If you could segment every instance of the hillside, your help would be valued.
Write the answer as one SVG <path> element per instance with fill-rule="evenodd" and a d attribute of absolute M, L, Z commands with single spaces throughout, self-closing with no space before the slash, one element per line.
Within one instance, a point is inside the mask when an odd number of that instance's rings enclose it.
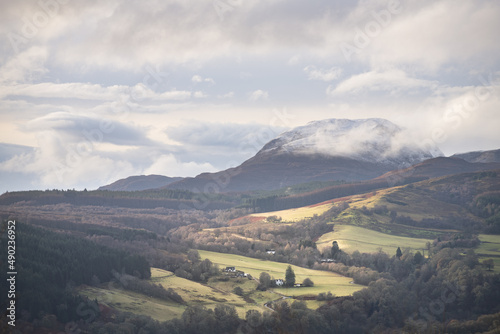
<path fill-rule="evenodd" d="M 451 157 L 454 157 L 462 159 L 469 162 L 476 163 L 478 162 L 483 163 L 500 163 L 500 150 L 492 150 L 488 151 L 480 151 L 470 152 L 459 154 L 455 154 Z"/>
<path fill-rule="evenodd" d="M 97 189 L 99 190 L 122 191 L 137 191 L 160 188 L 172 183 L 178 181 L 182 179 L 181 177 L 168 177 L 160 175 L 141 175 L 139 176 L 132 176 L 122 179 L 116 181 L 108 185 L 102 186 Z"/>
<path fill-rule="evenodd" d="M 458 156 L 454 156 L 450 157 L 439 157 L 426 160 L 407 168 L 391 171 L 376 178 L 376 180 L 386 180 L 395 184 L 403 182 L 407 179 L 426 179 L 449 175 L 474 172 L 492 170 L 500 168 L 500 162 L 484 161 L 478 161 L 470 162 L 461 158 Z"/>

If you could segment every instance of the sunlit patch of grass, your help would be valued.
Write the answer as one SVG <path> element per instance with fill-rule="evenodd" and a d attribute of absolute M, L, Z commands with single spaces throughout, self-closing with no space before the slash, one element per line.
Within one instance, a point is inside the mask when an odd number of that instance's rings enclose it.
<path fill-rule="evenodd" d="M 314 283 L 314 287 L 288 288 L 275 288 L 274 291 L 287 296 L 316 295 L 322 292 L 326 293 L 329 291 L 338 296 L 344 296 L 349 295 L 363 288 L 363 286 L 351 283 L 353 279 L 330 272 L 304 268 L 292 265 L 296 278 L 296 282 L 300 283 L 306 278 L 310 278 Z M 289 264 L 251 258 L 237 255 L 212 252 L 199 250 L 201 258 L 207 258 L 214 263 L 218 264 L 222 268 L 230 266 L 249 274 L 258 279 L 261 272 L 265 272 L 269 273 L 271 277 L 284 279 L 286 269 Z"/>
<path fill-rule="evenodd" d="M 432 242 L 431 239 L 412 238 L 393 235 L 377 232 L 366 228 L 348 225 L 342 225 L 336 224 L 333 232 L 327 233 L 321 236 L 316 243 L 318 248 L 323 251 L 331 247 L 333 241 L 337 241 L 341 250 L 351 253 L 357 250 L 361 252 L 370 253 L 376 252 L 380 249 L 390 255 L 395 254 L 397 247 L 401 247 L 401 249 L 408 248 L 415 250 L 420 250 L 425 249 L 426 242 Z"/>
<path fill-rule="evenodd" d="M 149 316 L 158 321 L 166 321 L 180 317 L 187 306 L 172 302 L 169 302 L 141 294 L 125 290 L 114 285 L 109 285 L 102 287 L 83 287 L 79 289 L 79 293 L 86 296 L 91 299 L 97 299 L 99 303 L 101 303 L 115 309 L 125 312 L 131 312 L 135 314 Z"/>
<path fill-rule="evenodd" d="M 313 217 L 315 215 L 321 215 L 333 206 L 332 202 L 313 206 L 307 206 L 303 207 L 271 212 L 261 213 L 256 213 L 249 216 L 256 217 L 262 217 L 266 218 L 272 216 L 281 217 L 284 222 L 293 222 Z"/>
<path fill-rule="evenodd" d="M 480 234 L 479 238 L 481 242 L 479 246 L 474 249 L 479 258 L 481 262 L 486 259 L 493 259 L 494 263 L 494 272 L 500 273 L 500 235 L 490 235 Z"/>

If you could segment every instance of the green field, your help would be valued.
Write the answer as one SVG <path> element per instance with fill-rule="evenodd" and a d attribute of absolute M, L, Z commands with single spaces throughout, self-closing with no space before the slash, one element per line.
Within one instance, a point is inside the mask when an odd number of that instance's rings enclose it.
<path fill-rule="evenodd" d="M 330 272 L 310 269 L 294 266 L 292 266 L 296 276 L 297 283 L 301 282 L 308 277 L 314 282 L 314 287 L 304 288 L 276 288 L 274 291 L 287 296 L 316 295 L 319 293 L 328 291 L 337 296 L 342 296 L 351 295 L 364 287 L 356 284 L 351 284 L 352 279 Z M 230 254 L 225 254 L 199 250 L 201 258 L 206 258 L 223 268 L 230 266 L 250 274 L 258 279 L 261 272 L 266 272 L 276 279 L 280 278 L 284 279 L 286 269 L 289 264 L 251 258 L 247 257 Z"/>
<path fill-rule="evenodd" d="M 494 263 L 494 271 L 500 274 L 500 235 L 486 235 L 482 234 L 478 236 L 481 242 L 481 244 L 474 250 L 478 256 L 480 261 L 487 259 L 493 259 Z"/>
<path fill-rule="evenodd" d="M 369 229 L 356 226 L 335 224 L 334 231 L 322 235 L 316 243 L 319 250 L 323 250 L 331 247 L 333 241 L 337 241 L 341 250 L 351 253 L 357 250 L 362 253 L 371 253 L 376 252 L 380 249 L 390 255 L 394 254 L 399 246 L 402 250 L 408 248 L 415 250 L 420 250 L 425 249 L 426 242 L 433 242 L 429 239 L 414 238 L 391 235 L 374 231 Z"/>

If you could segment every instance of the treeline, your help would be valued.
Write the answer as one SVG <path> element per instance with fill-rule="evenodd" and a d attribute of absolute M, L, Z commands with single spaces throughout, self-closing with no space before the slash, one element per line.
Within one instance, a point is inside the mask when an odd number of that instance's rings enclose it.
<path fill-rule="evenodd" d="M 213 264 L 209 259 L 205 259 L 202 261 L 197 250 L 189 250 L 187 253 L 188 262 L 187 260 L 175 269 L 175 275 L 180 277 L 199 282 L 205 282 L 211 277 L 219 275 L 220 273 L 218 266 Z"/>
<path fill-rule="evenodd" d="M 51 205 L 65 203 L 80 206 L 99 206 L 153 209 L 159 207 L 174 209 L 210 210 L 227 209 L 239 204 L 229 200 L 231 197 L 223 197 L 204 194 L 188 193 L 180 190 L 178 195 L 176 190 L 162 191 L 155 196 L 151 196 L 151 191 L 147 192 L 135 191 L 137 192 L 87 191 L 79 191 L 69 190 L 65 191 L 57 190 L 50 191 L 31 191 L 6 193 L 0 196 L 0 205 L 11 205 L 15 203 L 21 203 L 25 205 L 39 206 L 40 205 Z"/>
<path fill-rule="evenodd" d="M 500 191 L 491 191 L 479 195 L 475 197 L 472 206 L 472 211 L 479 216 L 485 219 L 486 224 L 485 232 L 493 234 L 500 234 Z"/>
<path fill-rule="evenodd" d="M 138 229 L 117 228 L 115 227 L 84 223 L 76 223 L 62 219 L 57 219 L 37 218 L 35 219 L 30 219 L 30 223 L 46 227 L 52 229 L 63 230 L 71 232 L 80 232 L 90 236 L 94 235 L 101 236 L 109 236 L 115 239 L 126 241 L 137 240 L 157 239 L 157 234 L 149 231 Z"/>
<path fill-rule="evenodd" d="M 113 278 L 113 271 L 125 273 L 139 277 L 146 278 L 150 277 L 150 267 L 148 263 L 143 257 L 108 248 L 83 239 L 53 232 L 22 223 L 18 221 L 16 225 L 16 269 L 18 273 L 16 283 L 16 302 L 18 315 L 26 314 L 31 319 L 36 318 L 43 314 L 54 314 L 59 321 L 66 322 L 79 319 L 78 311 L 83 303 L 89 303 L 85 298 L 74 295 L 69 287 L 84 284 L 91 284 L 97 281 L 106 282 Z M 2 249 L 7 249 L 5 234 L 0 240 Z M 6 278 L 2 280 L 2 290 L 4 290 Z M 3 266 L 2 275 L 9 271 Z M 2 299 L 2 310 L 5 305 L 6 299 Z M 7 295 L 5 290 L 1 295 Z"/>

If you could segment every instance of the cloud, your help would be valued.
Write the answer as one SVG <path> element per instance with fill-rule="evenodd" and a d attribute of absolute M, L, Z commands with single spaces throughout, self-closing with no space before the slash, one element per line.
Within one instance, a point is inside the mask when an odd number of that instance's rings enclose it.
<path fill-rule="evenodd" d="M 216 96 L 219 98 L 223 99 L 230 98 L 234 97 L 234 92 L 230 91 L 232 92 L 230 92 Z"/>
<path fill-rule="evenodd" d="M 208 161 L 214 166 L 220 169 L 232 167 L 251 157 L 256 153 L 267 143 L 287 129 L 282 126 L 265 125 L 253 123 L 249 124 L 225 123 L 213 123 L 194 121 L 183 125 L 173 126 L 166 128 L 166 133 L 170 139 L 177 143 L 178 150 L 175 154 L 186 161 Z"/>
<path fill-rule="evenodd" d="M 27 146 L 21 145 L 17 145 L 4 143 L 0 143 L 0 162 L 8 160 L 17 155 L 22 155 L 31 153 L 34 149 L 35 148 Z"/>
<path fill-rule="evenodd" d="M 208 96 L 207 94 L 201 91 L 196 91 L 195 93 L 194 91 L 193 97 L 198 98 L 207 98 Z"/>
<path fill-rule="evenodd" d="M 269 94 L 267 91 L 259 90 L 261 89 L 254 91 L 249 94 L 249 100 L 255 102 L 261 100 L 266 100 L 269 98 Z"/>
<path fill-rule="evenodd" d="M 215 81 L 211 78 L 204 78 L 199 75 L 194 75 L 191 80 L 196 83 L 200 83 L 205 82 L 213 84 L 215 84 Z"/>
<path fill-rule="evenodd" d="M 174 90 L 157 93 L 141 83 L 131 87 L 123 85 L 114 85 L 106 87 L 98 84 L 77 83 L 79 82 L 59 84 L 48 82 L 34 84 L 21 84 L 2 87 L 2 91 L 0 93 L 0 97 L 11 96 L 19 96 L 40 98 L 69 99 L 89 100 L 98 101 L 107 101 L 120 100 L 126 98 L 140 102 L 144 102 L 148 100 L 159 101 L 172 101 L 185 100 L 191 98 L 191 92 Z"/>
<path fill-rule="evenodd" d="M 264 133 L 268 132 L 272 134 L 265 135 L 265 141 L 256 146 L 262 146 L 275 137 L 285 129 L 284 127 L 263 126 L 259 124 L 213 123 L 197 122 L 192 122 L 182 126 L 168 127 L 166 131 L 167 135 L 172 139 L 184 145 L 196 145 L 209 147 L 210 146 L 220 147 L 222 146 L 234 148 L 238 147 L 242 142 L 256 140 L 260 137 L 264 137 Z"/>
<path fill-rule="evenodd" d="M 0 163 L 0 171 L 4 174 L 14 175 L 25 174 L 24 178 L 30 180 L 30 185 L 39 188 L 56 188 L 60 189 L 73 188 L 83 188 L 83 186 L 90 188 L 95 188 L 114 178 L 126 177 L 137 171 L 133 167 L 131 163 L 125 160 L 114 160 L 94 152 L 91 154 L 80 154 L 77 146 L 61 143 L 57 137 L 51 135 L 51 133 L 45 132 L 40 138 L 40 147 L 30 153 L 17 155 L 6 161 Z M 22 188 L 27 185 L 22 182 L 18 185 L 15 185 L 16 189 Z"/>
<path fill-rule="evenodd" d="M 332 81 L 340 77 L 341 73 L 342 73 L 342 69 L 337 67 L 333 67 L 329 69 L 326 70 L 322 69 L 318 69 L 313 65 L 309 65 L 304 68 L 304 72 L 306 72 L 309 80 L 319 80 L 329 82 L 327 81 Z"/>
<path fill-rule="evenodd" d="M 92 116 L 82 115 L 66 112 L 55 112 L 36 119 L 29 122 L 26 127 L 26 131 L 45 132 L 54 132 L 67 143 L 83 143 L 90 148 L 101 143 L 109 143 L 117 145 L 146 146 L 154 143 L 145 136 L 145 130 L 118 122 L 113 120 L 103 118 L 96 115 Z"/>
<path fill-rule="evenodd" d="M 40 79 L 50 71 L 44 66 L 48 56 L 48 50 L 44 47 L 32 47 L 27 50 L 8 60 L 4 65 L 0 67 L 0 85 L 10 85 L 20 83 L 31 83 Z"/>
<path fill-rule="evenodd" d="M 202 163 L 198 163 L 193 161 L 187 162 L 183 162 L 179 161 L 175 156 L 171 154 L 161 155 L 150 167 L 145 170 L 144 174 L 154 174 L 174 176 L 183 176 L 181 177 L 197 175 L 204 172 L 213 172 L 217 170 L 208 162 Z"/>
<path fill-rule="evenodd" d="M 338 84 L 335 88 L 331 87 L 328 88 L 327 93 L 331 95 L 359 93 L 369 91 L 374 92 L 381 91 L 388 92 L 392 94 L 403 91 L 435 88 L 438 83 L 426 80 L 413 78 L 409 77 L 404 71 L 396 69 L 390 69 L 392 70 L 380 71 L 375 70 L 355 75 Z"/>
<path fill-rule="evenodd" d="M 416 69 L 426 72 L 434 72 L 443 67 L 455 63 L 468 67 L 478 61 L 488 65 L 498 62 L 498 54 L 500 50 L 500 46 L 496 43 L 497 35 L 496 31 L 500 31 L 500 22 L 494 18 L 500 16 L 500 4 L 486 1 L 480 2 L 469 0 L 458 3 L 448 0 L 441 1 L 407 2 L 401 4 L 402 9 L 401 14 L 395 15 L 387 27 L 382 29 L 381 33 L 370 40 L 370 45 L 361 51 L 360 58 L 367 61 L 374 66 L 390 63 L 396 65 L 413 65 Z"/>
<path fill-rule="evenodd" d="M 212 1 L 176 0 L 135 2 L 61 1 L 49 21 L 27 38 L 25 25 L 32 24 L 34 16 L 45 11 L 38 0 L 2 3 L 0 34 L 7 38 L 0 45 L 0 141 L 35 148 L 4 155 L 2 178 L 23 175 L 36 184 L 57 179 L 50 162 L 69 166 L 63 181 L 69 184 L 93 183 L 92 175 L 86 173 L 83 165 L 100 163 L 119 175 L 121 169 L 140 174 L 162 157 L 173 166 L 192 163 L 201 167 L 205 162 L 219 169 L 229 161 L 240 163 L 261 147 L 276 129 L 265 125 L 274 118 L 269 112 L 279 103 L 298 116 L 286 126 L 297 126 L 316 119 L 383 117 L 431 137 L 426 131 L 442 128 L 449 137 L 441 143 L 448 152 L 489 147 L 498 143 L 498 92 L 497 88 L 466 118 L 459 111 L 446 113 L 452 106 L 468 100 L 482 84 L 480 79 L 500 70 L 500 45 L 497 41 L 500 28 L 500 3 L 493 1 L 473 1 L 429 0 L 400 2 L 400 10 L 384 17 L 388 1 L 315 1 L 289 0 L 221 1 L 230 6 L 221 18 Z M 88 152 L 84 132 L 99 129 L 101 118 L 112 123 L 114 130 L 92 145 L 93 150 L 79 159 L 83 166 L 72 165 L 73 152 Z M 343 42 L 352 45 L 355 51 L 349 63 L 340 49 Z M 13 33 L 22 38 L 14 48 L 9 41 Z M 177 125 L 178 133 L 164 131 L 168 124 L 169 131 Z M 365 34 L 365 43 L 361 46 L 359 36 Z M 93 164 L 87 168 L 101 174 Z M 255 121 L 264 124 L 262 133 Z M 224 120 L 228 126 L 219 124 L 214 120 Z M 15 175 L 17 164 L 23 172 Z M 379 24 L 380 30 L 367 31 Z M 95 132 L 90 132 L 97 139 L 101 137 Z M 103 175 L 113 176 L 102 169 Z"/>
<path fill-rule="evenodd" d="M 367 1 L 334 3 L 324 0 L 311 3 L 295 0 L 286 2 L 278 0 L 244 2 L 231 8 L 221 20 L 211 1 L 201 3 L 195 0 L 177 1 L 171 0 L 153 4 L 89 1 L 85 3 L 69 2 L 61 6 L 47 26 L 40 29 L 36 37 L 25 43 L 27 48 L 37 43 L 44 44 L 55 62 L 69 70 L 96 68 L 106 68 L 136 71 L 145 64 L 203 64 L 211 60 L 247 54 L 258 55 L 270 55 L 289 50 L 288 59 L 305 59 L 304 54 L 341 61 L 345 60 L 338 46 L 343 42 L 352 43 L 358 29 L 365 32 L 368 23 L 379 24 L 381 32 L 370 38 L 367 46 L 360 49 L 358 60 L 366 64 L 379 66 L 383 63 L 414 64 L 423 68 L 435 68 L 451 62 L 479 58 L 496 63 L 500 46 L 496 42 L 499 29 L 500 4 L 493 2 L 461 1 L 459 5 L 450 0 L 407 2 L 400 4 L 400 11 L 391 15 L 387 23 L 380 23 L 380 13 L 389 9 L 386 1 Z M 42 9 L 35 0 L 6 6 L 2 17 L 2 32 L 22 34 L 22 15 L 29 19 Z"/>

